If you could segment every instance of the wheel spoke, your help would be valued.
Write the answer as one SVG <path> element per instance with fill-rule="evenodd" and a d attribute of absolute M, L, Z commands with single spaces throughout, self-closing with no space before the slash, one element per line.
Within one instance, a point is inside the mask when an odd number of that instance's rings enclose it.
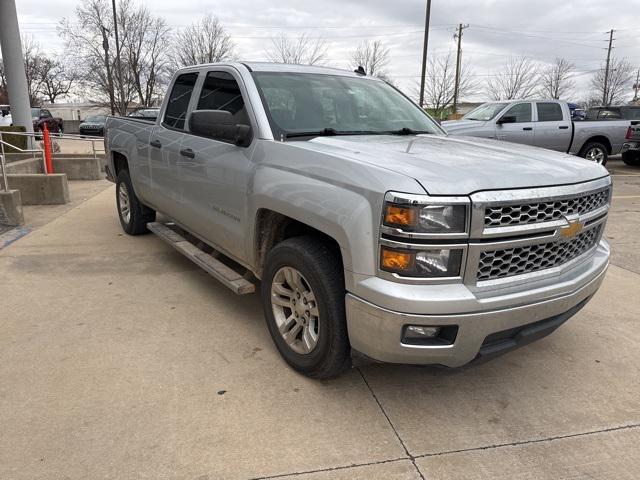
<path fill-rule="evenodd" d="M 317 342 L 317 335 L 315 332 L 311 323 L 308 323 L 305 327 L 303 332 L 302 339 L 304 345 L 307 351 L 311 351 L 315 346 Z"/>
<path fill-rule="evenodd" d="M 272 295 L 272 303 L 273 305 L 277 305 L 283 307 L 291 308 L 291 303 L 290 298 L 278 296 L 279 295 Z"/>
<path fill-rule="evenodd" d="M 275 283 L 274 281 L 273 288 L 273 293 L 277 293 L 276 294 L 284 297 L 288 297 L 290 299 L 292 298 L 294 294 L 293 290 L 290 289 L 281 283 Z"/>
<path fill-rule="evenodd" d="M 298 323 L 296 323 L 292 328 L 285 333 L 283 335 L 284 340 L 288 343 L 287 344 L 291 345 L 295 343 L 299 334 L 303 327 Z"/>
<path fill-rule="evenodd" d="M 293 328 L 296 323 L 295 319 L 293 315 L 287 317 L 283 323 L 278 327 L 280 332 L 283 336 Z"/>

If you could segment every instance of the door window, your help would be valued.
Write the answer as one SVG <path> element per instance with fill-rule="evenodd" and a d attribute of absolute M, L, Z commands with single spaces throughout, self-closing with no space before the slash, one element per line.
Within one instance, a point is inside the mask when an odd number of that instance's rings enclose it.
<path fill-rule="evenodd" d="M 532 112 L 531 103 L 520 103 L 522 104 L 517 104 L 511 107 L 503 116 L 504 117 L 511 116 L 516 118 L 515 123 L 522 123 L 531 122 L 532 116 Z"/>
<path fill-rule="evenodd" d="M 194 72 L 180 75 L 176 80 L 170 95 L 168 101 L 163 123 L 170 128 L 183 129 L 188 107 L 198 74 Z"/>
<path fill-rule="evenodd" d="M 537 103 L 538 122 L 554 122 L 563 121 L 563 115 L 562 110 L 560 104 L 556 103 Z"/>
<path fill-rule="evenodd" d="M 196 110 L 222 110 L 231 113 L 233 117 L 233 121 L 237 124 L 249 125 L 250 124 L 245 103 L 238 84 L 232 75 L 226 72 L 209 72 L 206 77 L 201 91 Z"/>

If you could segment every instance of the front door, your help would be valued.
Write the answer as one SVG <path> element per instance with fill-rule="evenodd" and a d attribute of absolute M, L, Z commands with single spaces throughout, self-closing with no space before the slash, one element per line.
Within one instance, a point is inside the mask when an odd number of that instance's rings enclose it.
<path fill-rule="evenodd" d="M 181 221 L 186 227 L 206 240 L 223 249 L 225 253 L 237 258 L 244 258 L 245 240 L 244 235 L 247 218 L 247 189 L 252 155 L 256 144 L 255 140 L 249 147 L 244 148 L 219 138 L 187 134 L 182 145 L 182 154 L 179 160 L 179 174 L 181 179 L 182 197 L 186 207 Z M 255 133 L 255 123 L 250 120 L 252 114 L 243 100 L 244 86 L 233 74 L 233 68 L 219 67 L 214 71 L 209 71 L 204 78 L 194 110 L 222 110 L 230 112 L 236 124 L 254 125 L 252 129 Z"/>
<path fill-rule="evenodd" d="M 534 124 L 532 120 L 532 107 L 530 102 L 513 104 L 500 118 L 512 117 L 516 120 L 513 122 L 500 124 L 496 123 L 496 133 L 495 137 L 500 140 L 514 143 L 518 143 L 530 145 L 534 145 Z"/>
<path fill-rule="evenodd" d="M 149 165 L 152 188 L 150 190 L 151 195 L 149 200 L 154 208 L 171 217 L 179 217 L 181 212 L 180 185 L 178 162 L 180 158 L 180 146 L 185 133 L 185 120 L 198 74 L 196 71 L 180 75 L 174 82 L 165 110 L 161 124 L 153 129 L 149 141 Z"/>

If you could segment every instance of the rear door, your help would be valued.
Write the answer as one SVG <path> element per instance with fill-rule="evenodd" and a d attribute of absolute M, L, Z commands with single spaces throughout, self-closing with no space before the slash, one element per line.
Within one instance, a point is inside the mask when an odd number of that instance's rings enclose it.
<path fill-rule="evenodd" d="M 178 162 L 180 158 L 180 146 L 184 136 L 186 118 L 199 72 L 188 72 L 178 76 L 171 88 L 161 123 L 153 129 L 149 139 L 149 164 L 152 187 L 151 202 L 156 209 L 172 217 L 178 217 L 181 210 L 180 186 L 179 181 Z"/>
<path fill-rule="evenodd" d="M 568 150 L 571 140 L 571 120 L 564 114 L 560 103 L 556 102 L 536 102 L 536 112 L 537 116 L 535 126 L 534 145 L 543 148 L 564 152 Z"/>
<path fill-rule="evenodd" d="M 515 103 L 500 116 L 501 120 L 507 117 L 515 117 L 515 123 L 506 123 L 500 124 L 496 123 L 495 127 L 496 131 L 495 137 L 500 140 L 504 140 L 509 142 L 533 145 L 534 141 L 534 125 L 532 111 L 532 106 L 531 102 Z"/>
<path fill-rule="evenodd" d="M 180 220 L 188 229 L 221 248 L 229 255 L 236 258 L 244 258 L 245 238 L 244 232 L 247 219 L 247 193 L 249 173 L 252 168 L 252 156 L 256 143 L 255 139 L 249 147 L 241 147 L 223 139 L 210 136 L 202 136 L 188 133 L 182 143 L 181 155 L 178 164 L 183 200 L 186 207 Z M 194 110 L 223 110 L 231 113 L 236 124 L 250 125 L 253 132 L 256 132 L 256 123 L 248 101 L 244 102 L 247 95 L 242 79 L 233 68 L 220 66 L 203 73 L 202 85 L 194 101 Z"/>

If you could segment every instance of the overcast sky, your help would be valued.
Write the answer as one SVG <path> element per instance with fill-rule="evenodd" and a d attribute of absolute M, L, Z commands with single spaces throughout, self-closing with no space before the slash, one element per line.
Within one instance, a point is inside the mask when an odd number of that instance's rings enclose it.
<path fill-rule="evenodd" d="M 600 67 L 606 58 L 607 30 L 616 28 L 613 55 L 625 58 L 640 68 L 640 0 L 577 0 L 560 2 L 555 0 L 433 0 L 429 46 L 429 55 L 441 55 L 455 49 L 453 34 L 458 23 L 470 24 L 463 35 L 463 61 L 469 65 L 478 80 L 487 79 L 510 55 L 526 55 L 540 62 L 551 62 L 558 55 L 576 64 L 577 100 L 586 98 L 592 72 Z M 328 65 L 348 68 L 350 55 L 358 43 L 366 39 L 381 40 L 389 47 L 391 55 L 389 74 L 402 89 L 411 91 L 419 80 L 426 0 L 323 0 L 319 1 L 285 0 L 134 0 L 145 5 L 154 13 L 163 17 L 174 27 L 184 27 L 208 11 L 218 16 L 234 39 L 240 58 L 247 60 L 265 60 L 265 45 L 270 45 L 270 38 L 284 32 L 291 36 L 307 35 L 324 38 L 329 44 Z M 57 37 L 56 26 L 62 17 L 73 18 L 74 7 L 82 0 L 16 0 L 22 33 L 34 36 L 48 50 L 63 50 L 62 41 Z"/>

